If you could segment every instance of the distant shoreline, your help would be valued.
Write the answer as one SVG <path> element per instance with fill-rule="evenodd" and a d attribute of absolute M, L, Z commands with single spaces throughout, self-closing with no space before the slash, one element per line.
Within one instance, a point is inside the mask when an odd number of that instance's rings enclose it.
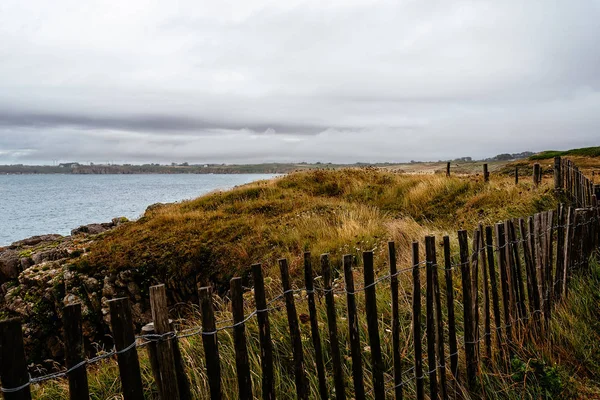
<path fill-rule="evenodd" d="M 421 173 L 425 170 L 429 173 L 446 171 L 446 161 L 412 161 L 403 163 L 399 162 L 338 164 L 328 163 L 274 163 L 252 164 L 218 164 L 188 165 L 188 163 L 167 165 L 151 164 L 136 165 L 130 164 L 117 165 L 113 164 L 89 164 L 67 163 L 56 166 L 42 165 L 0 165 L 0 175 L 66 174 L 71 175 L 127 174 L 285 174 L 297 171 L 315 169 L 366 168 L 383 168 L 395 170 L 398 172 Z M 492 166 L 502 166 L 515 159 L 507 160 L 473 160 L 466 158 L 451 161 L 452 169 L 458 172 L 470 172 L 484 163 L 488 163 Z"/>

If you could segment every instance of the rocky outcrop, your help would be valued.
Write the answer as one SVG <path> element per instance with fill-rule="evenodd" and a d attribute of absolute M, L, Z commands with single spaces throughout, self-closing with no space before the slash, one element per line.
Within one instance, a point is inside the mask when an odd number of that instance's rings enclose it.
<path fill-rule="evenodd" d="M 22 269 L 21 264 L 21 258 L 18 251 L 11 249 L 6 249 L 0 253 L 0 283 L 2 283 L 12 279 L 16 279 Z"/>
<path fill-rule="evenodd" d="M 115 227 L 123 223 L 128 222 L 127 218 L 122 217 L 118 218 L 114 218 L 111 222 L 107 223 L 94 223 L 86 225 L 81 226 L 75 229 L 71 230 L 71 236 L 82 235 L 80 234 L 94 235 L 102 233 Z"/>
<path fill-rule="evenodd" d="M 26 351 L 31 361 L 39 363 L 47 359 L 60 360 L 63 356 L 63 350 L 61 326 L 62 310 L 65 305 L 82 303 L 83 331 L 88 343 L 101 343 L 107 339 L 109 322 L 107 301 L 113 298 L 123 296 L 129 297 L 133 303 L 132 312 L 137 321 L 148 320 L 149 314 L 147 305 L 143 303 L 142 291 L 134 273 L 128 271 L 112 274 L 107 271 L 84 271 L 77 268 L 77 263 L 86 257 L 89 245 L 98 238 L 94 235 L 105 232 L 127 221 L 123 218 L 116 218 L 109 223 L 88 225 L 75 229 L 72 236 L 49 235 L 37 236 L 19 241 L 0 249 L 0 318 L 9 317 L 18 317 L 24 322 Z"/>

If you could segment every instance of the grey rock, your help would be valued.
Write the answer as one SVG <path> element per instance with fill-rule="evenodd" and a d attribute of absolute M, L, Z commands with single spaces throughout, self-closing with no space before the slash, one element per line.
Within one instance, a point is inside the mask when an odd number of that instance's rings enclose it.
<path fill-rule="evenodd" d="M 41 243 L 53 242 L 63 238 L 63 236 L 58 234 L 48 234 L 46 235 L 41 235 L 35 236 L 15 242 L 10 245 L 10 248 L 13 249 L 25 246 L 33 246 L 37 245 Z"/>
<path fill-rule="evenodd" d="M 4 251 L 0 253 L 0 283 L 4 283 L 8 280 L 17 278 L 21 270 L 21 263 L 19 253 L 18 251 L 9 249 Z"/>

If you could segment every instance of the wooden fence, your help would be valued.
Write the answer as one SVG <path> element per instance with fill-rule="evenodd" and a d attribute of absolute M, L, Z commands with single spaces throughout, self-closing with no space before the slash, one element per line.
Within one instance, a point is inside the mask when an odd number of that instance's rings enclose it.
<path fill-rule="evenodd" d="M 260 392 L 263 399 L 275 399 L 275 370 L 269 317 L 275 300 L 285 300 L 297 399 L 309 399 L 309 390 L 295 294 L 306 293 L 318 384 L 317 392 L 320 398 L 345 399 L 346 387 L 351 377 L 354 399 L 404 398 L 409 384 L 415 389 L 409 394 L 423 400 L 428 390 L 431 399 L 447 399 L 459 380 L 475 391 L 482 365 L 495 358 L 508 360 L 516 345 L 529 338 L 544 338 L 555 305 L 568 295 L 569 281 L 574 274 L 589 272 L 589 260 L 600 245 L 600 211 L 593 185 L 571 162 L 557 159 L 554 167 L 555 188 L 568 194 L 576 207 L 561 205 L 556 209 L 475 229 L 470 238 L 466 230 L 458 231 L 459 257 L 452 257 L 450 237 L 444 236 L 441 243 L 443 251 L 438 262 L 436 237 L 425 237 L 425 258 L 419 252 L 419 242 L 412 243 L 412 264 L 398 269 L 395 244 L 388 243 L 389 273 L 375 279 L 372 251 L 362 253 L 363 284 L 355 285 L 354 256 L 343 256 L 344 287 L 333 287 L 331 261 L 326 253 L 319 258 L 323 284 L 315 285 L 310 253 L 304 253 L 305 288 L 292 289 L 287 260 L 279 260 L 282 294 L 267 302 L 261 264 L 252 265 L 253 290 L 256 309 L 245 315 L 241 278 L 232 278 L 230 289 L 232 324 L 217 328 L 211 287 L 199 288 L 202 327 L 176 332 L 169 318 L 164 284 L 152 287 L 149 294 L 153 321 L 136 337 L 128 298 L 120 298 L 109 301 L 114 347 L 112 351 L 92 359 L 86 359 L 83 347 L 80 304 L 71 305 L 64 308 L 65 371 L 31 379 L 27 367 L 20 320 L 11 319 L 0 322 L 0 377 L 4 399 L 31 399 L 30 385 L 67 376 L 71 399 L 89 399 L 86 366 L 104 358 L 116 356 L 125 400 L 143 399 L 143 391 L 137 348 L 147 347 L 154 378 L 161 399 L 190 399 L 192 395 L 178 341 L 193 334 L 202 336 L 211 399 L 222 398 L 221 361 L 219 357 L 219 332 L 227 329 L 233 332 L 239 399 L 253 399 L 253 392 Z M 415 356 L 410 360 L 402 356 L 400 348 L 399 279 L 400 274 L 412 274 L 412 334 Z M 391 290 L 393 361 L 392 379 L 385 378 L 377 305 L 377 290 Z M 260 388 L 252 388 L 245 324 L 255 316 L 259 327 L 261 377 Z M 364 291 L 372 387 L 366 391 L 360 333 L 358 303 Z M 346 297 L 348 343 L 339 343 L 336 301 L 339 294 Z M 352 376 L 345 376 L 340 349 L 343 345 L 350 348 Z M 316 297 L 324 298 L 327 317 L 326 330 L 319 326 Z M 324 365 L 322 338 L 328 335 L 330 365 Z M 421 303 L 421 278 L 425 278 L 425 308 Z M 456 293 L 454 279 L 460 279 L 462 293 Z M 328 387 L 328 373 L 333 379 L 334 386 Z M 425 329 L 423 336 L 421 318 L 424 311 Z M 462 319 L 454 313 L 462 308 Z M 444 316 L 442 303 L 448 308 Z"/>

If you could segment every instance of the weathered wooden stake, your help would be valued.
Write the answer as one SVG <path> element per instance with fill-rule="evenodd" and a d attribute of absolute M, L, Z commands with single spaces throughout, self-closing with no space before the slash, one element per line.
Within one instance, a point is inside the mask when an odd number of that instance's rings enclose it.
<path fill-rule="evenodd" d="M 448 236 L 443 236 L 444 256 L 444 267 L 446 287 L 446 297 L 448 318 L 449 340 L 450 362 L 452 375 L 456 381 L 458 378 L 458 351 L 456 333 L 454 301 L 453 272 L 450 244 L 450 240 Z"/>
<path fill-rule="evenodd" d="M 304 261 L 305 283 L 308 301 L 309 314 L 311 327 L 311 333 L 313 345 L 315 352 L 315 360 L 319 385 L 319 392 L 322 399 L 328 399 L 328 393 L 323 358 L 322 345 L 319 330 L 314 290 L 313 273 L 310 252 L 304 252 Z"/>
<path fill-rule="evenodd" d="M 390 241 L 388 244 L 388 257 L 390 269 L 390 284 L 392 307 L 392 332 L 393 352 L 394 374 L 394 390 L 396 399 L 403 399 L 402 374 L 402 362 L 400 348 L 400 332 L 399 309 L 399 289 L 395 245 L 394 241 Z"/>
<path fill-rule="evenodd" d="M 539 186 L 541 179 L 541 171 L 539 162 L 534 164 L 533 173 L 533 182 L 536 187 Z"/>
<path fill-rule="evenodd" d="M 483 165 L 483 170 L 484 180 L 485 182 L 489 182 L 489 177 L 490 175 L 488 169 L 488 164 L 486 163 L 484 164 Z"/>
<path fill-rule="evenodd" d="M 210 391 L 210 399 L 217 400 L 222 398 L 220 362 L 218 347 L 218 343 L 212 296 L 212 287 L 201 287 L 199 291 L 200 304 L 202 321 L 202 339 L 204 347 L 208 379 Z"/>
<path fill-rule="evenodd" d="M 130 306 L 128 298 L 123 297 L 108 301 L 111 319 L 111 328 L 116 351 L 119 370 L 122 387 L 123 397 L 126 400 L 140 400 L 144 399 L 140 369 L 137 351 L 135 345 L 135 338 Z"/>
<path fill-rule="evenodd" d="M 159 400 L 163 400 L 162 387 L 162 383 L 159 366 L 157 347 L 157 341 L 152 340 L 147 343 L 146 348 L 148 355 L 154 380 L 157 388 Z M 155 335 L 154 324 L 151 322 L 142 327 L 141 332 L 142 335 Z"/>
<path fill-rule="evenodd" d="M 506 251 L 506 244 L 504 230 L 504 223 L 498 223 L 495 225 L 496 235 L 496 246 L 498 250 L 498 265 L 500 272 L 500 277 L 503 302 L 504 318 L 505 330 L 508 343 L 512 343 L 512 331 L 511 326 L 512 324 L 510 307 L 511 301 L 509 283 L 507 272 Z"/>
<path fill-rule="evenodd" d="M 385 394 L 384 369 L 380 341 L 378 323 L 378 316 L 376 296 L 376 288 L 374 282 L 373 251 L 365 251 L 363 254 L 363 269 L 365 290 L 366 314 L 370 348 L 373 384 L 373 390 L 375 399 L 381 400 L 385 400 Z"/>
<path fill-rule="evenodd" d="M 308 399 L 309 393 L 308 382 L 306 376 L 302 346 L 301 335 L 299 327 L 297 313 L 295 305 L 294 296 L 290 281 L 288 264 L 286 259 L 278 259 L 282 281 L 282 285 L 286 304 L 286 309 L 290 334 L 291 347 L 293 351 L 294 371 L 297 395 L 297 399 Z"/>
<path fill-rule="evenodd" d="M 438 365 L 440 370 L 439 379 L 439 385 L 440 395 L 442 399 L 448 399 L 446 373 L 446 360 L 444 347 L 443 314 L 441 299 L 439 279 L 436 251 L 435 237 L 429 235 L 426 239 L 426 247 L 429 247 L 428 256 L 431 262 L 433 269 L 434 302 L 436 313 L 436 334 L 437 356 L 437 363 L 436 368 Z"/>
<path fill-rule="evenodd" d="M 230 280 L 231 306 L 234 325 L 233 333 L 234 337 L 234 344 L 236 356 L 236 369 L 238 385 L 238 391 L 240 400 L 253 400 L 252 385 L 245 332 L 244 313 L 244 305 L 242 279 L 237 277 Z"/>
<path fill-rule="evenodd" d="M 81 324 L 81 304 L 77 303 L 63 307 L 63 325 L 65 345 L 65 358 L 67 370 L 84 362 L 85 358 L 85 354 Z M 69 396 L 71 400 L 84 399 L 89 399 L 89 394 L 86 367 L 85 363 L 68 374 L 69 388 Z"/>
<path fill-rule="evenodd" d="M 361 349 L 357 308 L 354 287 L 354 280 L 352 268 L 352 255 L 344 255 L 343 260 L 345 281 L 347 296 L 348 324 L 349 337 L 351 353 L 354 388 L 354 392 L 357 400 L 365 399 L 365 392 L 364 388 Z"/>
<path fill-rule="evenodd" d="M 432 257 L 431 240 L 429 235 L 426 239 L 426 332 L 429 382 L 431 399 L 437 399 L 438 391 L 436 353 L 436 334 L 434 308 L 434 293 L 433 270 L 434 267 Z M 435 252 L 435 248 L 433 248 L 433 252 Z"/>
<path fill-rule="evenodd" d="M 482 225 L 479 225 L 480 246 L 483 251 L 482 257 L 483 283 L 484 309 L 484 332 L 485 354 L 486 362 L 490 364 L 492 356 L 492 341 L 491 328 L 490 305 L 489 282 L 488 284 L 489 274 L 488 263 L 489 253 L 494 251 L 486 246 L 484 229 Z"/>
<path fill-rule="evenodd" d="M 562 290 L 562 283 L 564 276 L 564 262 L 565 230 L 566 209 L 564 204 L 560 204 L 558 210 L 557 233 L 557 237 L 555 273 L 555 279 L 553 285 L 554 300 L 558 302 L 561 300 Z"/>
<path fill-rule="evenodd" d="M 412 247 L 413 269 L 413 294 L 412 298 L 413 314 L 412 312 L 413 320 L 414 362 L 414 371 L 416 382 L 416 388 L 417 400 L 424 400 L 424 380 L 422 358 L 421 325 L 421 295 L 420 272 L 419 249 L 419 242 L 413 242 Z"/>
<path fill-rule="evenodd" d="M 487 225 L 485 229 L 486 233 L 486 240 L 488 263 L 490 274 L 490 279 L 492 299 L 492 306 L 494 315 L 495 327 L 497 341 L 497 345 L 500 349 L 503 344 L 501 329 L 501 318 L 497 280 L 497 274 L 495 265 L 492 228 Z"/>
<path fill-rule="evenodd" d="M 25 385 L 21 390 L 3 393 L 5 400 L 31 400 L 31 393 L 29 383 L 29 377 L 23 342 L 23 336 L 21 324 L 17 318 L 0 321 L 0 378 L 3 389 L 15 389 Z"/>
<path fill-rule="evenodd" d="M 331 272 L 328 253 L 321 255 L 321 268 L 324 280 L 325 295 L 328 327 L 330 342 L 331 356 L 333 367 L 335 390 L 335 396 L 337 400 L 345 400 L 345 386 L 337 333 L 337 313 L 336 313 L 334 296 L 332 284 Z"/>
<path fill-rule="evenodd" d="M 563 183 L 561 166 L 562 166 L 561 158 L 562 157 L 558 156 L 554 158 L 554 182 L 555 190 L 556 190 L 560 191 L 563 187 Z"/>
<path fill-rule="evenodd" d="M 179 400 L 180 398 L 174 359 L 173 342 L 170 337 L 165 340 L 159 340 L 157 343 L 158 364 L 161 377 L 163 399 L 166 400 L 170 399 Z M 155 333 L 160 335 L 171 331 L 171 326 L 168 316 L 168 309 L 165 285 L 163 284 L 150 287 L 150 302 Z"/>
<path fill-rule="evenodd" d="M 267 304 L 265 294 L 264 281 L 261 264 L 255 264 L 251 266 L 254 285 L 254 294 L 257 311 L 257 318 L 259 330 L 259 334 L 261 354 L 262 380 L 262 394 L 264 400 L 273 400 L 275 397 L 273 359 L 273 353 Z"/>
<path fill-rule="evenodd" d="M 460 252 L 461 272 L 463 291 L 463 307 L 464 329 L 465 334 L 464 338 L 466 361 L 467 383 L 471 391 L 475 389 L 477 382 L 477 372 L 478 368 L 475 350 L 475 336 L 473 326 L 472 292 L 470 271 L 468 242 L 467 231 L 461 229 L 458 233 Z"/>

